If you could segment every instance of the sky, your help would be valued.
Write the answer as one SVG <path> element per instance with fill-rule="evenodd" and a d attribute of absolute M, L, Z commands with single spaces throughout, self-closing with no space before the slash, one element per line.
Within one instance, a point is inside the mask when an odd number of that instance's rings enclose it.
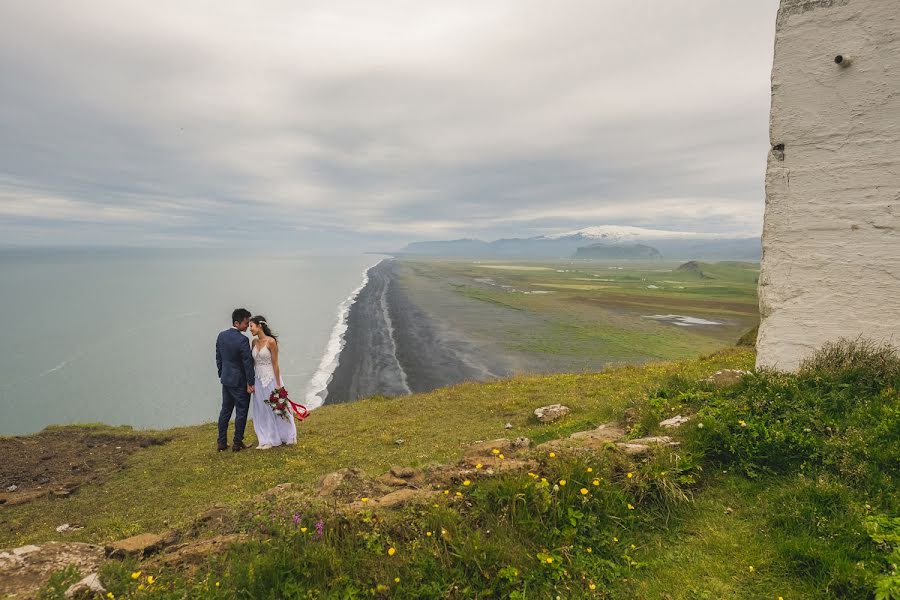
<path fill-rule="evenodd" d="M 292 0 L 151 2 L 132 0 L 6 0 L 0 4 L 0 245 L 218 247 L 245 244 L 274 245 L 312 251 L 392 249 L 411 240 L 525 237 L 606 224 L 750 235 L 761 233 L 776 0 L 440 0 Z"/>

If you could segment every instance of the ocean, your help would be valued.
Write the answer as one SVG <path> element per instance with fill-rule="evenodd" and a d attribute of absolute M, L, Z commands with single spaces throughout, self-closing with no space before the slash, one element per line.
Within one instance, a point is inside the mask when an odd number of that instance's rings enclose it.
<path fill-rule="evenodd" d="M 53 424 L 98 422 L 142 428 L 167 428 L 216 420 L 221 397 L 216 371 L 214 349 L 217 332 L 229 327 L 231 310 L 242 305 L 255 314 L 264 314 L 280 340 L 283 379 L 292 396 L 313 407 L 320 404 L 336 363 L 350 305 L 363 284 L 366 271 L 381 259 L 371 255 L 331 257 L 243 255 L 223 256 L 214 251 L 138 250 L 116 251 L 0 250 L 0 292 L 4 337 L 0 354 L 0 435 L 27 434 Z"/>

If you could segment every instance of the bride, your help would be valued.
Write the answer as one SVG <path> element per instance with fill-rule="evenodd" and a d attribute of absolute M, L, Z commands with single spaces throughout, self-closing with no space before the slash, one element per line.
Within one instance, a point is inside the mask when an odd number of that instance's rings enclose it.
<path fill-rule="evenodd" d="M 252 353 L 255 369 L 255 390 L 252 395 L 253 425 L 258 441 L 257 449 L 263 450 L 284 444 L 296 444 L 296 427 L 293 416 L 289 413 L 286 419 L 279 416 L 265 402 L 274 390 L 284 387 L 279 368 L 277 338 L 272 332 L 264 316 L 258 315 L 250 319 L 250 331 L 255 338 L 252 345 Z"/>

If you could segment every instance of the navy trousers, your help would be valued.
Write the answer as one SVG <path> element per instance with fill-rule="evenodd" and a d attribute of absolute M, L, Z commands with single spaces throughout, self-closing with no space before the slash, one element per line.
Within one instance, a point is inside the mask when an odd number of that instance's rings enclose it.
<path fill-rule="evenodd" d="M 244 387 L 238 387 L 222 386 L 222 406 L 218 421 L 218 444 L 222 446 L 227 445 L 228 426 L 233 412 L 236 413 L 235 420 L 234 445 L 240 445 L 243 441 L 244 433 L 247 421 L 251 397 Z"/>

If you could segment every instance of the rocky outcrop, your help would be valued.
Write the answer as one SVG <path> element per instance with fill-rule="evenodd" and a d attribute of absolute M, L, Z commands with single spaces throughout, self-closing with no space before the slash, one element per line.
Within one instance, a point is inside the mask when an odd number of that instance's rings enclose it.
<path fill-rule="evenodd" d="M 50 542 L 45 544 L 25 546 L 6 551 L 0 551 L 0 598 L 13 597 L 17 600 L 37 598 L 40 590 L 47 582 L 51 574 L 72 565 L 83 573 L 96 573 L 104 560 L 104 548 L 95 545 L 70 542 Z"/>
<path fill-rule="evenodd" d="M 534 414 L 538 421 L 545 423 L 550 423 L 559 420 L 570 413 L 570 408 L 560 404 L 554 404 L 535 409 Z"/>

